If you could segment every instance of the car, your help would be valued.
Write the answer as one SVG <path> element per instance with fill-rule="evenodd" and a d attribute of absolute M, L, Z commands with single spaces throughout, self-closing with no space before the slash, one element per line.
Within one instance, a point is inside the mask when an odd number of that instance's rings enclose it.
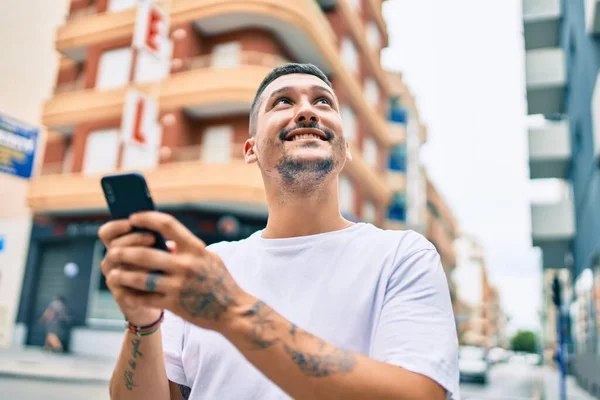
<path fill-rule="evenodd" d="M 459 369 L 461 381 L 476 381 L 482 384 L 486 384 L 487 383 L 490 364 L 488 360 L 487 350 L 483 347 L 479 346 L 466 346 L 459 346 Z"/>

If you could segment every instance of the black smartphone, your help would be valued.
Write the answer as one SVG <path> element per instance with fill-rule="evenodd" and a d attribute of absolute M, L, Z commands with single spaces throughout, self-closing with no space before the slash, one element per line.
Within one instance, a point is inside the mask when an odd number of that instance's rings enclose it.
<path fill-rule="evenodd" d="M 143 211 L 152 211 L 156 210 L 155 204 L 152 198 L 145 179 L 143 175 L 139 173 L 123 173 L 119 174 L 108 175 L 101 178 L 101 185 L 113 220 L 126 219 L 132 214 Z M 168 251 L 166 241 L 162 235 L 157 232 L 142 228 L 134 228 L 134 231 L 143 232 L 148 232 L 154 235 L 155 239 L 154 248 L 161 250 Z"/>

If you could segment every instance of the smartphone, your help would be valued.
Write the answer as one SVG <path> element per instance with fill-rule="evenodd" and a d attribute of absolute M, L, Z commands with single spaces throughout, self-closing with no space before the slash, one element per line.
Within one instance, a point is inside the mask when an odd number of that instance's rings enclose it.
<path fill-rule="evenodd" d="M 113 220 L 126 219 L 132 214 L 143 211 L 152 211 L 156 210 L 155 204 L 152 198 L 145 179 L 143 175 L 139 173 L 124 173 L 120 174 L 107 175 L 101 178 L 101 186 Z M 160 250 L 168 251 L 166 241 L 162 235 L 157 232 L 142 228 L 134 228 L 134 231 L 141 232 L 148 232 L 154 235 L 155 239 L 153 247 Z"/>

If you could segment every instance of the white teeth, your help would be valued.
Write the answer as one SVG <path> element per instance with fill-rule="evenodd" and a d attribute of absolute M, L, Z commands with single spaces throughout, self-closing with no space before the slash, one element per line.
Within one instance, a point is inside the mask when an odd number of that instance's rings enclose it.
<path fill-rule="evenodd" d="M 299 134 L 301 135 L 297 135 L 292 138 L 292 141 L 304 139 L 321 139 L 318 135 L 314 134 Z"/>

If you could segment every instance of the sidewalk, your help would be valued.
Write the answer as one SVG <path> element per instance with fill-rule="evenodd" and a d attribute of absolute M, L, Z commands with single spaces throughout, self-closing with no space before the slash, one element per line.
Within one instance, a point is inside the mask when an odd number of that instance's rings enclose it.
<path fill-rule="evenodd" d="M 542 366 L 540 369 L 540 378 L 542 385 L 542 395 L 541 399 L 546 400 L 560 400 L 559 389 L 559 374 L 557 370 L 548 366 Z M 598 400 L 598 399 L 579 387 L 573 376 L 567 376 L 567 383 L 566 388 L 568 400 Z"/>
<path fill-rule="evenodd" d="M 24 378 L 43 380 L 73 381 L 82 382 L 96 382 L 101 383 L 108 382 L 112 373 L 116 360 L 109 358 L 104 358 L 67 354 L 54 354 L 46 352 L 36 347 L 31 348 L 0 350 L 0 376 Z"/>

